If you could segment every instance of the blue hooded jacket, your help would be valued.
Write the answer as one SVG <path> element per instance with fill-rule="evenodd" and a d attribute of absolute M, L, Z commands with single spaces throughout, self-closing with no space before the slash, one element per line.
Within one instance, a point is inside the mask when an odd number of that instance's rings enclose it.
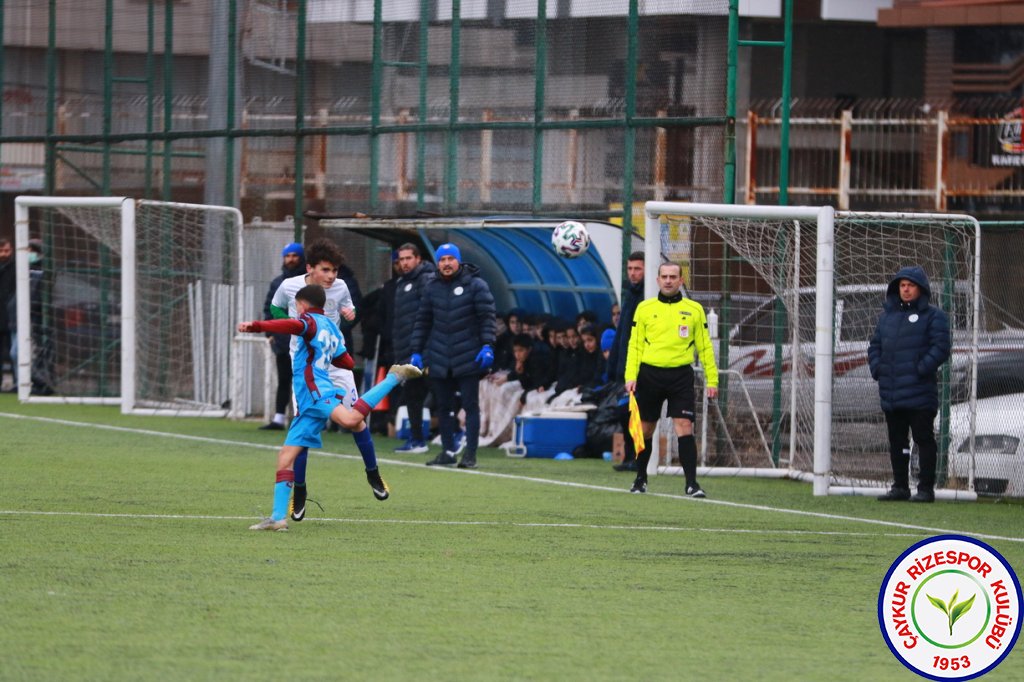
<path fill-rule="evenodd" d="M 882 410 L 887 412 L 899 409 L 938 410 L 938 369 L 950 357 L 951 343 L 948 315 L 930 303 L 931 290 L 927 276 L 921 266 L 909 266 L 901 269 L 889 283 L 882 312 L 868 349 L 869 365 L 872 377 L 878 382 Z M 908 303 L 902 302 L 899 295 L 899 282 L 903 279 L 911 280 L 921 288 L 920 297 Z"/>

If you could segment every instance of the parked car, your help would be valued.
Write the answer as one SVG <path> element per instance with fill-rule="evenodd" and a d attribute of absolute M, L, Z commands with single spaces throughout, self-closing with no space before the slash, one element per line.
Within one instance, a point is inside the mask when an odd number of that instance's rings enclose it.
<path fill-rule="evenodd" d="M 120 290 L 118 284 L 95 275 L 83 273 L 61 272 L 56 275 L 53 287 L 53 322 L 56 339 L 57 358 L 61 361 L 76 366 L 92 363 L 103 357 L 116 359 L 120 341 Z"/>
<path fill-rule="evenodd" d="M 977 493 L 1018 497 L 1024 496 L 1024 391 L 977 400 L 976 426 L 974 440 L 974 486 Z M 969 480 L 971 471 L 970 403 L 962 403 L 950 407 L 950 449 L 948 471 L 950 477 L 964 483 Z"/>

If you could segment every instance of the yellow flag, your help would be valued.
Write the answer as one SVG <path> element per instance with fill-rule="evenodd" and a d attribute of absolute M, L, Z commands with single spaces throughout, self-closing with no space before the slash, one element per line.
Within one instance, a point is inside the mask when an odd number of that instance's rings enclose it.
<path fill-rule="evenodd" d="M 637 456 L 645 447 L 645 442 L 638 407 L 634 393 L 630 393 L 628 406 L 629 412 L 628 428 L 629 434 L 633 440 Z"/>

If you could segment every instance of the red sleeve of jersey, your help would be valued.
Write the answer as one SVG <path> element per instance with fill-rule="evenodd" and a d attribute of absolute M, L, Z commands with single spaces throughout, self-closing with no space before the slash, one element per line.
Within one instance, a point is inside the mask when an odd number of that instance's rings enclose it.
<path fill-rule="evenodd" d="M 253 330 L 257 332 L 261 332 L 284 333 L 294 335 L 302 335 L 306 327 L 301 321 L 296 319 L 287 318 L 281 319 L 257 321 L 253 321 Z"/>
<path fill-rule="evenodd" d="M 355 365 L 354 360 L 350 354 L 346 350 L 346 352 L 336 357 L 332 361 L 332 365 L 343 369 L 352 370 Z"/>
<path fill-rule="evenodd" d="M 299 335 L 308 342 L 312 341 L 317 336 L 317 326 L 315 318 L 308 313 L 303 313 L 298 320 L 299 324 L 304 324 L 304 331 L 295 332 L 296 335 Z"/>

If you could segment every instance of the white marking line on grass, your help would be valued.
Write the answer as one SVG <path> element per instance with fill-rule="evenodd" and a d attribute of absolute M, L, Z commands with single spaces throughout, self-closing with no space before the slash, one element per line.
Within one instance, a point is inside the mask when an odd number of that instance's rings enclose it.
<path fill-rule="evenodd" d="M 309 518 L 305 523 L 380 524 L 438 526 L 476 526 L 557 529 L 643 531 L 746 534 L 753 535 L 788 535 L 866 537 L 921 537 L 915 533 L 878 533 L 843 531 L 824 531 L 785 529 L 750 529 L 604 524 L 480 521 L 341 518 L 340 518 Z M 61 516 L 99 518 L 119 518 L 135 520 L 188 520 L 251 521 L 257 517 L 172 514 L 145 514 L 57 511 L 0 510 L 0 515 L 23 516 Z"/>
<path fill-rule="evenodd" d="M 967 531 L 924 526 L 881 520 L 745 503 L 708 499 L 695 499 L 680 495 L 647 492 L 646 496 L 683 500 L 687 502 L 716 505 L 741 509 L 787 514 L 837 521 L 866 524 L 939 534 L 955 534 L 966 535 L 981 539 L 1024 543 L 1024 537 L 1012 537 L 978 533 Z M 81 422 L 0 412 L 1 417 L 121 432 L 155 436 L 225 445 L 235 447 L 249 447 L 278 450 L 279 446 L 274 446 L 222 439 L 108 425 Z M 630 494 L 626 489 L 502 473 L 431 466 L 429 470 L 530 482 L 600 491 Z M 312 453 L 320 456 L 354 460 L 361 460 L 359 456 L 321 451 Z M 415 465 L 411 462 L 379 458 L 380 462 L 403 466 Z"/>

